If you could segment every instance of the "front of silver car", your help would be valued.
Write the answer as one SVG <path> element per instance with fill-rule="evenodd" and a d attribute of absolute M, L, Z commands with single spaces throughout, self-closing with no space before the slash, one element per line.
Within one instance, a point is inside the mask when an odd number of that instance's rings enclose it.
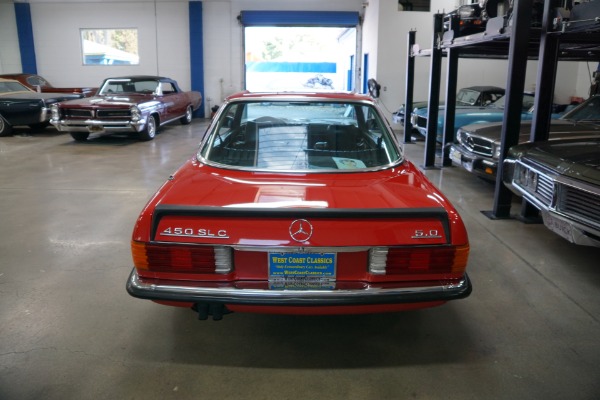
<path fill-rule="evenodd" d="M 502 123 L 496 122 L 492 123 L 471 124 L 458 129 L 455 143 L 450 146 L 449 153 L 453 164 L 463 168 L 472 173 L 485 178 L 495 179 L 501 150 Z M 551 120 L 549 140 L 574 139 L 581 139 L 600 136 L 600 95 L 589 99 L 560 118 Z M 524 143 L 530 140 L 532 121 L 521 121 L 518 143 Z"/>
<path fill-rule="evenodd" d="M 493 179 L 496 174 L 498 161 L 500 154 L 500 136 L 502 123 L 488 123 L 486 124 L 474 124 L 463 126 L 457 130 L 456 142 L 451 145 L 449 151 L 450 158 L 454 164 L 465 169 L 470 172 L 483 177 Z"/>

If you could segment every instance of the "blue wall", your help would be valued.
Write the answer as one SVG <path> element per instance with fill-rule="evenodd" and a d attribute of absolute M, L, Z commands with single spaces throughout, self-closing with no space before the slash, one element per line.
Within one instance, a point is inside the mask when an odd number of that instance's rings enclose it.
<path fill-rule="evenodd" d="M 195 117 L 204 118 L 205 114 L 204 106 L 205 102 L 204 97 L 204 73 L 203 50 L 203 42 L 202 7 L 202 1 L 189 1 L 189 8 L 190 44 L 190 55 L 191 85 L 191 89 L 202 93 L 203 98 L 201 106 L 194 114 Z"/>
<path fill-rule="evenodd" d="M 31 18 L 30 3 L 14 3 L 20 52 L 21 56 L 22 72 L 25 73 L 37 74 L 37 67 Z"/>

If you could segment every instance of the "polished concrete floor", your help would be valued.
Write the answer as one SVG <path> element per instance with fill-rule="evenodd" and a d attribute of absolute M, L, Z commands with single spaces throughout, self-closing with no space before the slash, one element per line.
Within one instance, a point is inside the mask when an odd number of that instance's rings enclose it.
<path fill-rule="evenodd" d="M 480 211 L 492 209 L 493 186 L 457 168 L 425 171 L 432 181 L 449 196 L 465 220 L 471 240 L 469 271 L 475 289 L 470 297 L 433 309 L 386 315 L 307 317 L 231 314 L 219 322 L 197 320 L 191 310 L 166 307 L 128 296 L 124 285 L 132 266 L 129 250 L 130 233 L 140 209 L 169 174 L 194 153 L 207 124 L 198 119 L 190 126 L 169 125 L 152 142 L 139 142 L 123 137 L 103 137 L 82 144 L 49 128 L 39 135 L 18 129 L 12 137 L 0 137 L 0 399 L 322 399 L 600 399 L 600 249 L 573 246 L 540 225 L 527 225 L 515 220 L 490 221 Z M 423 143 L 405 144 L 408 156 L 418 165 L 423 163 Z"/>

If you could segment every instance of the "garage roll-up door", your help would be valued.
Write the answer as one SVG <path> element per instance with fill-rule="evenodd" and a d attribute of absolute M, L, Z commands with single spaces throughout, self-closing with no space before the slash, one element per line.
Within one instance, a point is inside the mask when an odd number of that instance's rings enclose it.
<path fill-rule="evenodd" d="M 239 19 L 243 26 L 303 26 L 308 27 L 312 26 L 327 27 L 356 27 L 359 23 L 359 16 L 358 12 L 339 12 L 317 11 L 241 11 Z"/>

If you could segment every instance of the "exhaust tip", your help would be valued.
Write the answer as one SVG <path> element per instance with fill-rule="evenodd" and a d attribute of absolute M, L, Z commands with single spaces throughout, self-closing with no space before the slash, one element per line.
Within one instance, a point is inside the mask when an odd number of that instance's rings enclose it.
<path fill-rule="evenodd" d="M 207 320 L 208 316 L 212 316 L 214 321 L 218 321 L 222 320 L 224 315 L 231 313 L 224 304 L 216 303 L 195 303 L 191 309 L 198 313 L 198 320 Z"/>

